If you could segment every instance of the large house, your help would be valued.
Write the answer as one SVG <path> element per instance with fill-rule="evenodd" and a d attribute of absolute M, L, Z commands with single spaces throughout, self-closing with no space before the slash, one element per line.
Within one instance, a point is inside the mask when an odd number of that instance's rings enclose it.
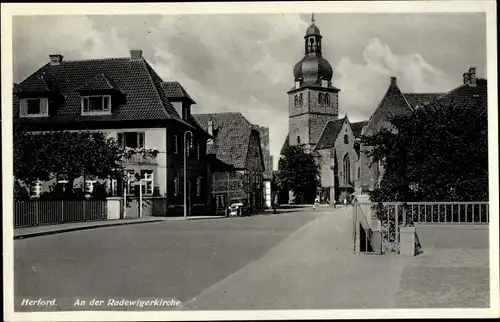
<path fill-rule="evenodd" d="M 233 198 L 246 198 L 254 210 L 261 210 L 264 206 L 264 178 L 265 164 L 260 139 L 259 127 L 250 123 L 241 113 L 228 113 L 194 114 L 196 122 L 215 138 L 207 143 L 207 156 L 212 159 L 211 168 L 212 177 L 211 181 L 212 189 L 211 191 L 216 208 L 222 211 L 227 208 Z"/>
<path fill-rule="evenodd" d="M 129 182 L 125 184 L 129 194 L 134 193 L 134 181 L 137 173 L 143 180 L 142 191 L 145 196 L 159 195 L 167 198 L 169 206 L 182 207 L 184 178 L 183 173 L 184 147 L 188 147 L 187 154 L 187 192 L 189 208 L 207 205 L 208 199 L 209 177 L 206 153 L 206 143 L 211 135 L 197 124 L 191 113 L 195 102 L 178 82 L 164 82 L 143 57 L 141 50 L 131 50 L 129 57 L 119 58 L 64 61 L 62 55 L 50 55 L 50 61 L 30 76 L 14 87 L 13 108 L 14 123 L 19 125 L 22 129 L 33 133 L 60 130 L 82 130 L 101 131 L 116 139 L 119 144 L 127 148 L 136 150 L 153 149 L 159 152 L 155 158 L 147 158 L 137 154 L 126 160 L 126 171 L 131 174 Z M 57 182 L 37 182 L 31 190 L 32 195 L 38 196 L 53 184 L 64 183 L 64 178 L 60 178 Z M 101 178 L 89 178 L 83 183 L 81 178 L 75 181 L 75 185 L 84 186 L 85 192 L 92 192 L 95 182 Z M 122 193 L 117 190 L 119 183 L 107 180 L 107 185 L 112 193 Z"/>
<path fill-rule="evenodd" d="M 445 93 L 403 93 L 398 86 L 396 77 L 391 77 L 389 88 L 362 131 L 362 135 L 368 136 L 373 134 L 384 128 L 389 130 L 393 130 L 393 125 L 389 122 L 392 116 L 410 113 L 412 109 L 422 107 L 426 105 L 436 107 L 452 104 L 457 107 L 462 108 L 474 108 L 474 106 L 479 100 L 481 104 L 487 104 L 487 79 L 477 78 L 475 68 L 471 67 L 468 72 L 463 74 L 463 83 L 457 87 Z M 360 152 L 360 167 L 361 175 L 357 193 L 373 190 L 379 184 L 383 174 L 383 166 L 379 163 L 373 163 L 372 159 L 368 157 L 367 153 L 371 147 L 361 145 Z"/>

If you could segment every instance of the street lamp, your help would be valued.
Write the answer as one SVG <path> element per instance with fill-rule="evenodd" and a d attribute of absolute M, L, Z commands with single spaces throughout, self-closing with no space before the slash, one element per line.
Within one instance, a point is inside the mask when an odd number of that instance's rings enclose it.
<path fill-rule="evenodd" d="M 187 147 L 187 139 L 186 135 L 189 133 L 192 140 L 193 135 L 191 131 L 187 130 L 188 131 L 185 131 L 183 137 L 184 135 L 184 189 L 183 187 L 184 193 L 184 218 L 187 219 Z"/>

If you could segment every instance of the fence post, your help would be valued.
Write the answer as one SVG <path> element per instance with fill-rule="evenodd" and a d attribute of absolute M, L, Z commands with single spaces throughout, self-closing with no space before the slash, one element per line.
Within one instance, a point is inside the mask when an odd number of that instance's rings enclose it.
<path fill-rule="evenodd" d="M 398 204 L 396 204 L 395 207 L 395 247 L 397 247 L 397 253 L 399 253 L 399 237 L 398 230 L 399 232 L 398 221 Z"/>
<path fill-rule="evenodd" d="M 61 200 L 61 222 L 64 223 L 64 200 Z"/>
<path fill-rule="evenodd" d="M 35 203 L 35 226 L 38 226 L 39 224 L 39 201 L 38 200 L 34 201 Z"/>
<path fill-rule="evenodd" d="M 470 205 L 472 206 L 472 223 L 475 223 L 475 217 L 474 214 L 475 216 L 474 210 L 475 206 L 474 208 L 474 204 Z"/>

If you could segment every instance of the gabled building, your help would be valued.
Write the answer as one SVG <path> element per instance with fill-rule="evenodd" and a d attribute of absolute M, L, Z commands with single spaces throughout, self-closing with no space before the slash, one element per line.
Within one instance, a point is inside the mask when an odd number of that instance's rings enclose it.
<path fill-rule="evenodd" d="M 362 122 L 350 123 L 347 115 L 342 119 L 329 121 L 323 130 L 319 140 L 314 149 L 319 155 L 319 163 L 321 183 L 321 189 L 320 198 L 322 202 L 335 203 L 340 202 L 354 192 L 356 185 L 360 177 L 359 156 L 359 144 L 358 140 L 361 134 L 361 129 L 366 122 Z"/>
<path fill-rule="evenodd" d="M 393 130 L 393 126 L 390 122 L 391 117 L 408 113 L 411 113 L 412 109 L 419 108 L 426 106 L 434 108 L 439 108 L 439 106 L 446 106 L 451 103 L 458 108 L 474 108 L 475 104 L 479 101 L 483 104 L 487 104 L 487 83 L 486 79 L 478 79 L 476 76 L 476 69 L 472 66 L 463 76 L 463 84 L 445 93 L 403 93 L 398 87 L 396 77 L 391 77 L 389 88 L 367 123 L 363 128 L 362 134 L 367 136 L 372 135 L 384 128 L 389 130 Z M 361 177 L 359 190 L 365 192 L 373 189 L 379 184 L 383 174 L 383 168 L 380 163 L 373 163 L 367 154 L 370 150 L 370 146 L 361 146 L 360 151 L 360 159 Z"/>
<path fill-rule="evenodd" d="M 216 208 L 221 210 L 226 209 L 232 198 L 246 198 L 252 207 L 257 210 L 262 209 L 264 205 L 263 177 L 265 169 L 263 153 L 261 146 L 259 127 L 251 124 L 241 113 L 214 113 L 210 114 L 195 114 L 194 116 L 198 124 L 215 138 L 207 143 L 207 153 L 216 163 L 217 168 L 213 167 L 211 181 L 211 191 Z"/>
<path fill-rule="evenodd" d="M 153 149 L 159 152 L 156 158 L 145 158 L 138 154 L 126 160 L 126 170 L 131 174 L 138 174 L 144 179 L 143 192 L 145 196 L 160 195 L 166 197 L 171 207 L 183 207 L 183 153 L 186 146 L 188 169 L 186 179 L 189 209 L 195 206 L 207 204 L 208 176 L 206 154 L 206 143 L 210 135 L 197 124 L 191 114 L 195 102 L 178 82 L 164 82 L 144 58 L 141 50 L 130 50 L 130 57 L 118 58 L 64 61 L 62 55 L 50 55 L 50 61 L 30 76 L 14 87 L 13 108 L 14 123 L 26 131 L 39 132 L 62 130 L 87 130 L 104 132 L 126 148 L 135 150 Z M 96 181 L 104 178 L 93 178 L 84 183 L 75 181 L 75 185 L 84 184 L 86 192 L 91 192 Z M 119 183 L 107 180 L 107 184 L 113 194 L 120 194 Z M 35 190 L 37 195 L 49 188 L 55 182 L 37 183 L 40 187 Z M 131 175 L 131 181 L 125 184 L 130 195 L 134 193 L 134 175 Z"/>

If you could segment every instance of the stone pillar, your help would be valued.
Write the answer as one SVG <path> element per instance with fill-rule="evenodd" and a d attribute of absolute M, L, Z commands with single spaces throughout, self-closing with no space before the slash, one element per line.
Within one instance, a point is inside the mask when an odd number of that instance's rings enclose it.
<path fill-rule="evenodd" d="M 379 255 L 383 254 L 382 253 L 382 246 L 381 225 L 381 221 L 374 217 L 371 218 L 372 239 L 372 246 L 374 254 Z"/>
<path fill-rule="evenodd" d="M 400 230 L 400 256 L 405 257 L 411 257 L 415 256 L 415 231 L 416 233 L 415 227 L 401 227 Z"/>
<path fill-rule="evenodd" d="M 118 197 L 108 197 L 107 200 L 107 220 L 109 220 L 120 219 L 121 215 L 122 207 L 122 199 L 124 198 Z"/>

